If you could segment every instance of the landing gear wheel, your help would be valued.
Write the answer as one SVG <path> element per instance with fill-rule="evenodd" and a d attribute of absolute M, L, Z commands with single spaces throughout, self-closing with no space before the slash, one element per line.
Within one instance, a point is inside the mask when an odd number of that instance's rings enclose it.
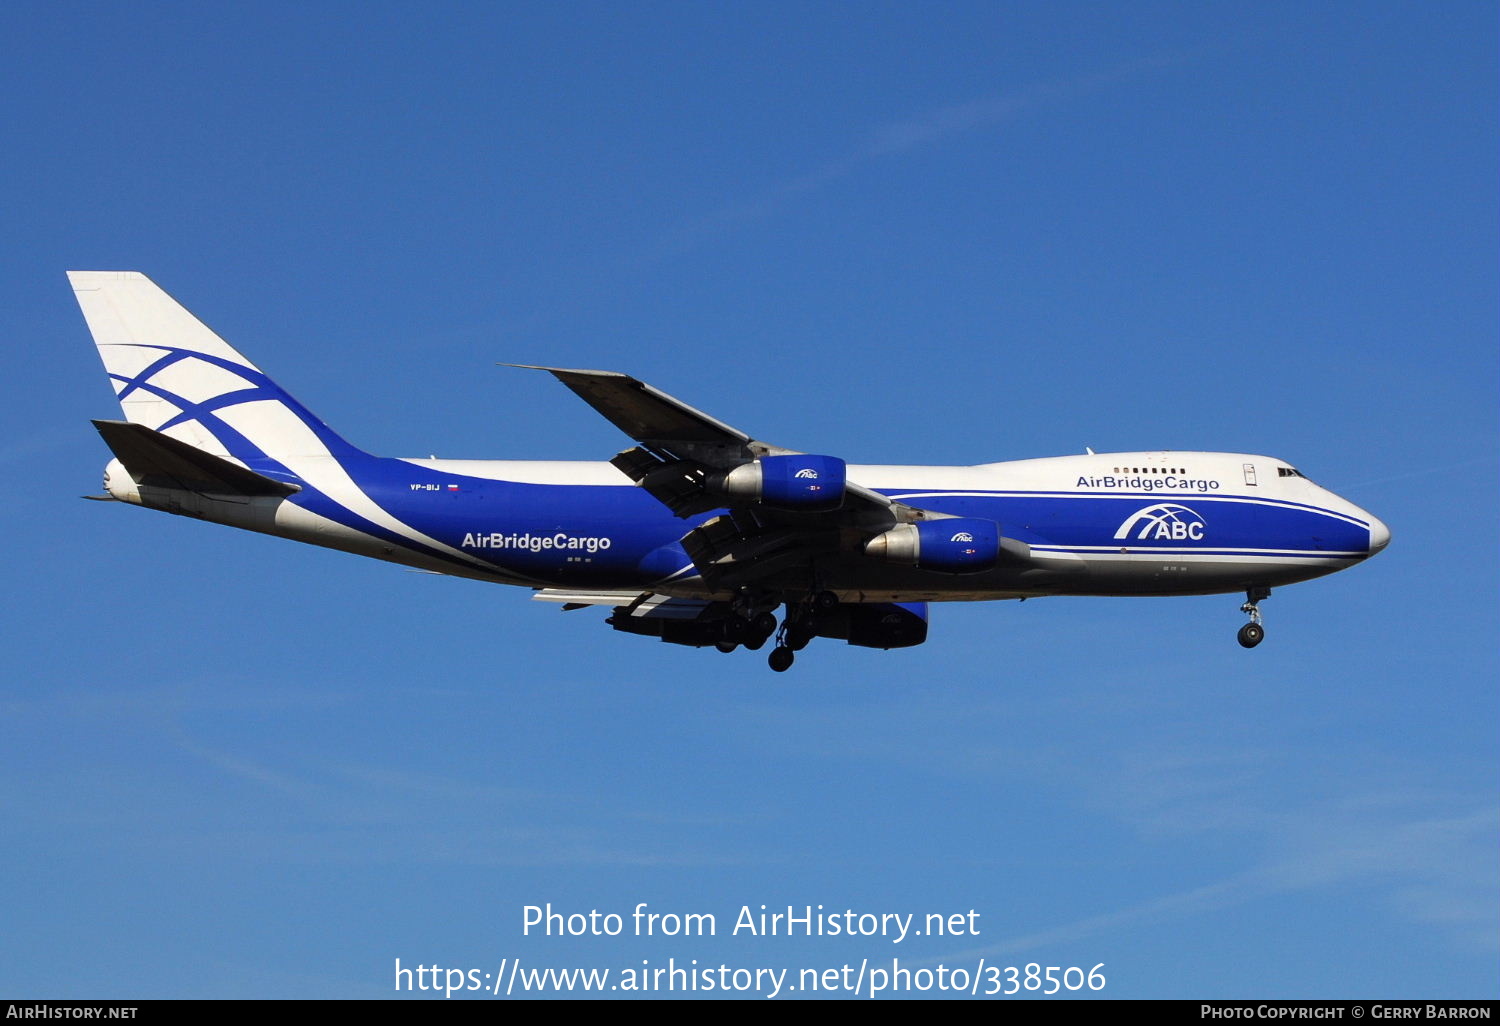
<path fill-rule="evenodd" d="M 799 626 L 793 626 L 785 631 L 784 646 L 791 651 L 799 651 L 807 646 L 815 635 L 811 631 Z"/>
<path fill-rule="evenodd" d="M 783 646 L 777 646 L 770 654 L 768 658 L 768 664 L 773 671 L 784 672 L 791 667 L 795 659 L 795 654 L 791 649 Z"/>
<path fill-rule="evenodd" d="M 716 649 L 722 653 L 732 653 L 736 648 L 738 643 L 731 641 L 722 641 L 715 644 Z"/>
<path fill-rule="evenodd" d="M 1270 596 L 1272 589 L 1265 587 L 1250 587 L 1246 593 L 1247 601 L 1239 608 L 1250 617 L 1250 622 L 1241 628 L 1237 636 L 1239 644 L 1248 649 L 1257 646 L 1264 638 L 1265 633 L 1262 623 L 1262 617 L 1258 607 L 1260 601 Z"/>
<path fill-rule="evenodd" d="M 831 591 L 824 590 L 816 593 L 811 600 L 814 611 L 825 613 L 834 610 L 839 604 L 839 599 L 837 594 Z"/>
<path fill-rule="evenodd" d="M 769 612 L 761 612 L 745 621 L 743 630 L 739 636 L 740 643 L 748 650 L 753 651 L 758 650 L 777 632 L 778 622 L 775 616 Z"/>

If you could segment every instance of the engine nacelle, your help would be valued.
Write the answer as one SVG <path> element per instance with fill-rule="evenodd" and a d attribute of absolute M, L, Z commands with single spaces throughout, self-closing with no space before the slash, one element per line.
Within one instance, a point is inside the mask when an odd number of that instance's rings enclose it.
<path fill-rule="evenodd" d="M 720 475 L 714 489 L 731 499 L 755 501 L 781 508 L 808 511 L 836 510 L 843 505 L 847 478 L 845 461 L 835 457 L 806 454 L 765 456 Z"/>
<path fill-rule="evenodd" d="M 851 645 L 881 649 L 903 648 L 921 644 L 926 640 L 928 631 L 928 612 L 926 603 L 843 604 L 829 622 L 820 621 L 817 632 L 820 636 L 846 639 Z"/>
<path fill-rule="evenodd" d="M 867 542 L 864 549 L 868 555 L 891 562 L 946 573 L 974 573 L 989 570 L 998 563 L 1001 552 L 1000 526 L 997 522 L 975 518 L 943 518 L 899 525 Z"/>

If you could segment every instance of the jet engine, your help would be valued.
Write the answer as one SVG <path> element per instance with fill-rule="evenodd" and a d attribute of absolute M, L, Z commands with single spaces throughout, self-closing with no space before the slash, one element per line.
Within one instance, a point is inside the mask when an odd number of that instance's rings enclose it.
<path fill-rule="evenodd" d="M 926 603 L 874 603 L 870 604 L 842 604 L 833 613 L 820 614 L 817 619 L 815 633 L 819 636 L 846 640 L 851 645 L 881 649 L 903 648 L 921 644 L 926 640 L 928 631 L 928 611 Z"/>
<path fill-rule="evenodd" d="M 825 511 L 839 509 L 843 504 L 846 485 L 846 465 L 844 460 L 835 457 L 806 454 L 765 456 L 716 476 L 711 486 L 713 490 L 732 499 L 757 501 L 769 506 L 800 511 Z"/>
<path fill-rule="evenodd" d="M 871 557 L 922 569 L 948 573 L 974 573 L 989 570 L 995 566 L 1001 555 L 1000 525 L 993 521 L 975 518 L 941 518 L 899 525 L 865 542 L 865 552 Z"/>

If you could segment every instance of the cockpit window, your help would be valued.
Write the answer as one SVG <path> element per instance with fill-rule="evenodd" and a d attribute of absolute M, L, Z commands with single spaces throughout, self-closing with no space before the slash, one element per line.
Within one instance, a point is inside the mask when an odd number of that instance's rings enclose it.
<path fill-rule="evenodd" d="M 1298 470 L 1294 468 L 1282 466 L 1278 466 L 1278 473 L 1279 477 L 1290 477 L 1305 478 L 1305 475 Z"/>

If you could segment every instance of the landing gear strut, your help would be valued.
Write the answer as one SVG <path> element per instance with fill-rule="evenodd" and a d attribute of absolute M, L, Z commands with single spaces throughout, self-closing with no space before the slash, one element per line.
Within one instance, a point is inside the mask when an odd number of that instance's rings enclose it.
<path fill-rule="evenodd" d="M 768 659 L 769 667 L 778 672 L 783 672 L 793 664 L 795 657 L 794 653 L 805 647 L 813 637 L 809 617 L 805 614 L 798 616 L 789 608 L 788 614 L 782 623 L 777 633 L 776 644 Z"/>
<path fill-rule="evenodd" d="M 1241 611 L 1249 616 L 1251 621 L 1240 628 L 1237 639 L 1241 646 L 1248 649 L 1256 646 L 1264 639 L 1265 631 L 1261 622 L 1261 615 L 1258 608 L 1259 601 L 1270 596 L 1271 590 L 1265 587 L 1253 587 L 1247 590 L 1247 602 L 1241 606 Z"/>
<path fill-rule="evenodd" d="M 820 615 L 832 613 L 839 605 L 838 595 L 832 591 L 819 589 L 815 586 L 798 605 L 787 604 L 787 613 L 776 635 L 776 646 L 767 659 L 772 670 L 782 673 L 793 664 L 796 652 L 806 647 L 817 634 L 817 623 Z"/>

